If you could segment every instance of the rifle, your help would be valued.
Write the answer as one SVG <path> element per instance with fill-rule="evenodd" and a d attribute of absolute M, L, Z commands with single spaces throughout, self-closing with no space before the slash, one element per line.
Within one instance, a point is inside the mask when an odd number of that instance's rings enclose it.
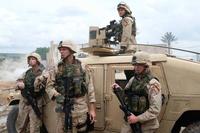
<path fill-rule="evenodd" d="M 72 78 L 70 77 L 64 77 L 63 79 L 64 83 L 65 95 L 64 106 L 63 110 L 65 114 L 65 128 L 66 132 L 70 130 L 72 130 L 72 114 L 71 112 L 73 108 L 72 105 L 73 107 L 73 100 L 74 99 L 70 98 L 69 90 L 71 86 L 72 82 Z"/>
<path fill-rule="evenodd" d="M 120 103 L 120 106 L 119 106 L 122 111 L 124 112 L 125 116 L 124 117 L 125 121 L 127 121 L 127 117 L 131 116 L 132 112 L 127 108 L 129 107 L 125 104 L 124 100 L 121 95 L 120 95 L 122 91 L 121 90 L 120 88 L 114 88 L 114 93 L 117 97 Z M 134 124 L 130 124 L 131 130 L 132 128 L 132 133 L 142 133 L 141 126 L 142 125 L 138 122 Z"/>
<path fill-rule="evenodd" d="M 105 28 L 106 39 L 106 43 L 111 44 L 118 44 L 121 40 L 122 31 L 122 27 L 121 24 L 120 24 L 115 20 L 110 21 L 110 24 L 105 27 L 104 27 L 99 30 L 104 30 Z"/>
<path fill-rule="evenodd" d="M 48 133 L 46 126 L 45 126 L 43 121 L 41 117 L 42 115 L 42 114 L 39 109 L 37 105 L 37 100 L 34 98 L 32 93 L 27 89 L 23 89 L 21 92 L 22 96 L 27 99 L 28 102 L 31 106 L 33 110 L 37 117 L 41 120 L 42 124 L 42 127 L 40 129 L 41 132 L 44 133 Z"/>

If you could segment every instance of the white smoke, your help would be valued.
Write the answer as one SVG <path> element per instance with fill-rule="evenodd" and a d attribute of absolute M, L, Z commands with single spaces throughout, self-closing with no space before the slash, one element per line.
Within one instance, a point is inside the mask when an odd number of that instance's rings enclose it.
<path fill-rule="evenodd" d="M 2 62 L 0 62 L 0 81 L 16 81 L 16 79 L 20 76 L 26 71 L 28 67 L 27 63 L 26 58 L 22 58 L 18 60 L 10 59 L 6 59 Z"/>

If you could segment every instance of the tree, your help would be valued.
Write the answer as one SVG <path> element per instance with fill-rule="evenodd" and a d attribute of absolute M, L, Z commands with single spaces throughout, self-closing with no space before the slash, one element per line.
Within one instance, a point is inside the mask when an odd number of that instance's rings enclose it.
<path fill-rule="evenodd" d="M 46 55 L 49 50 L 49 48 L 45 47 L 39 47 L 41 48 L 37 48 L 35 52 L 39 54 L 41 56 L 42 60 L 46 60 Z"/>
<path fill-rule="evenodd" d="M 176 36 L 171 32 L 167 32 L 164 34 L 165 35 L 161 37 L 161 41 L 164 43 L 167 43 L 168 47 L 168 54 L 172 53 L 170 51 L 171 43 L 178 40 Z"/>

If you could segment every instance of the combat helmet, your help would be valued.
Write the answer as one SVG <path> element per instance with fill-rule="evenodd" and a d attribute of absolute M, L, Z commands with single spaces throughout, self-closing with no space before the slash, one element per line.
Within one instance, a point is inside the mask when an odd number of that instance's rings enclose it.
<path fill-rule="evenodd" d="M 70 49 L 73 53 L 76 53 L 76 48 L 73 42 L 69 40 L 64 40 L 66 41 L 60 41 L 59 46 L 58 44 L 58 49 L 62 48 L 60 47 L 65 47 Z"/>
<path fill-rule="evenodd" d="M 32 57 L 36 58 L 36 59 L 39 63 L 40 65 L 41 63 L 41 57 L 38 53 L 32 52 L 34 53 L 30 53 L 27 57 L 27 63 L 29 61 L 30 57 Z"/>
<path fill-rule="evenodd" d="M 122 8 L 125 9 L 130 15 L 132 12 L 129 7 L 125 2 L 120 2 L 117 7 L 117 10 L 119 10 L 119 8 Z"/>
<path fill-rule="evenodd" d="M 148 66 L 151 65 L 150 57 L 148 53 L 139 51 L 140 52 L 137 52 L 133 55 L 132 60 L 131 64 L 132 62 L 132 65 L 140 64 Z"/>

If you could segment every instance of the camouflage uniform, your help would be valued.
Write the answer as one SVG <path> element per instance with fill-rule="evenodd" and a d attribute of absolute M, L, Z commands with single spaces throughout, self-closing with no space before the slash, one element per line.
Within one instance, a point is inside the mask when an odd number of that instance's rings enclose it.
<path fill-rule="evenodd" d="M 125 101 L 128 106 L 129 110 L 130 110 L 137 116 L 138 120 L 142 125 L 142 129 L 143 133 L 151 133 L 155 132 L 156 129 L 159 128 L 159 123 L 157 118 L 160 112 L 161 108 L 162 101 L 161 98 L 161 86 L 159 82 L 156 78 L 151 75 L 149 68 L 147 68 L 144 70 L 146 71 L 141 74 L 136 74 L 131 78 L 123 91 L 125 97 Z M 144 54 L 143 52 L 138 52 L 135 57 L 134 55 L 132 64 L 140 64 L 144 63 L 146 64 L 143 64 L 148 66 L 146 61 L 142 59 Z M 132 131 L 128 123 L 125 123 L 123 127 L 122 128 L 121 133 L 131 133 Z"/>
<path fill-rule="evenodd" d="M 128 91 L 134 92 L 137 96 L 137 92 L 140 100 L 136 102 L 140 103 L 136 106 L 134 102 L 132 101 L 132 103 L 128 103 L 130 102 L 129 100 L 134 100 L 134 98 L 128 100 L 128 98 L 127 99 L 127 103 L 128 105 L 132 104 L 132 107 L 129 106 L 131 111 L 138 113 L 137 117 L 138 117 L 140 123 L 142 123 L 142 129 L 144 133 L 149 133 L 151 129 L 152 132 L 159 127 L 159 123 L 157 118 L 159 114 L 161 107 L 161 87 L 159 82 L 148 73 L 144 75 L 143 75 L 141 79 L 134 77 L 131 78 L 126 86 L 124 90 L 126 96 L 126 93 L 130 93 Z M 127 133 L 132 132 L 130 127 L 129 124 L 126 123 L 123 127 L 121 133 Z M 142 92 L 143 94 L 138 94 L 141 93 Z"/>
<path fill-rule="evenodd" d="M 88 108 L 88 102 L 93 104 L 96 100 L 95 99 L 94 89 L 92 81 L 92 78 L 87 74 L 89 74 L 87 70 L 85 74 L 85 72 L 82 68 L 81 63 L 80 61 L 74 58 L 73 62 L 72 64 L 62 61 L 58 64 L 56 69 L 50 73 L 49 77 L 47 80 L 47 86 L 46 90 L 49 95 L 50 98 L 52 99 L 56 98 L 56 101 L 57 105 L 55 110 L 57 114 L 57 121 L 56 132 L 59 133 L 64 133 L 66 129 L 65 130 L 65 125 L 64 121 L 65 117 L 65 114 L 63 110 L 63 106 L 66 93 L 64 87 L 64 83 L 66 79 L 63 77 L 71 77 L 71 85 L 69 88 L 69 92 L 68 96 L 73 99 L 72 116 L 72 132 L 75 133 L 80 132 L 84 132 L 86 129 L 86 124 Z M 61 94 L 60 95 L 55 97 L 56 92 L 57 93 Z M 79 125 L 83 125 L 79 128 L 77 126 Z"/>
<path fill-rule="evenodd" d="M 134 44 L 136 44 L 136 38 L 135 40 L 136 32 L 136 28 L 135 17 L 131 16 L 132 13 L 130 9 L 127 4 L 121 2 L 120 5 L 119 3 L 117 9 L 122 8 L 124 8 L 125 9 L 127 13 L 123 16 L 121 21 L 120 23 L 122 27 L 122 33 L 121 37 L 120 42 L 121 47 L 123 47 L 127 48 L 127 51 L 132 51 L 134 50 L 135 52 L 135 48 Z"/>
<path fill-rule="evenodd" d="M 31 106 L 28 102 L 26 98 L 25 98 L 21 95 L 19 106 L 19 111 L 17 119 L 17 129 L 18 133 L 25 133 L 29 128 L 27 128 L 29 122 L 30 122 L 30 133 L 40 133 L 41 120 L 37 117 Z M 39 68 L 35 73 L 32 68 L 28 69 L 17 81 L 23 81 L 25 85 L 25 88 L 22 90 L 20 91 L 25 91 L 29 90 L 33 96 L 37 99 L 37 103 L 40 110 L 42 111 L 42 107 L 44 103 L 44 98 L 43 96 L 44 92 L 44 88 L 34 88 L 34 83 L 36 78 L 41 75 L 43 70 L 44 70 L 44 66 L 41 64 L 40 64 Z"/>

